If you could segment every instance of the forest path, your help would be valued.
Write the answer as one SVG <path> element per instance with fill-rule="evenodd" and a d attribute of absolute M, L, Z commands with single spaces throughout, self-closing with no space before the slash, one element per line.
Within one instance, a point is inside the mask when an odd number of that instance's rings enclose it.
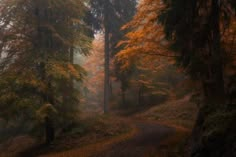
<path fill-rule="evenodd" d="M 151 122 L 139 121 L 141 122 L 134 122 L 137 124 L 135 124 L 138 130 L 138 133 L 131 138 L 113 145 L 111 147 L 106 150 L 95 155 L 90 156 L 92 157 L 147 157 L 152 156 L 156 154 L 159 147 L 160 143 L 170 135 L 174 133 L 175 129 L 166 126 Z"/>
<path fill-rule="evenodd" d="M 80 148 L 52 154 L 39 156 L 42 157 L 147 157 L 152 156 L 156 154 L 159 146 L 162 141 L 171 135 L 175 133 L 175 129 L 170 127 L 165 126 L 157 123 L 148 121 L 130 120 L 126 120 L 135 128 L 129 133 L 125 135 L 108 140 L 97 143 Z"/>

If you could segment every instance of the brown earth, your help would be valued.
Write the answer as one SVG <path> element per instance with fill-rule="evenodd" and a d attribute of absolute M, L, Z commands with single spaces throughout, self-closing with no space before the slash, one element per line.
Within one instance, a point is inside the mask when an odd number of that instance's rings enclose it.
<path fill-rule="evenodd" d="M 161 142 L 169 136 L 175 133 L 175 129 L 170 127 L 151 122 L 143 121 L 132 121 L 132 122 L 135 127 L 131 134 L 104 141 L 84 147 L 76 149 L 69 150 L 64 152 L 50 154 L 48 155 L 43 155 L 40 157 L 97 157 L 141 157 L 152 156 L 152 154 L 157 154 L 158 149 Z"/>
<path fill-rule="evenodd" d="M 104 126 L 96 121 L 91 125 L 96 127 L 92 129 L 95 138 L 89 134 L 89 138 L 85 138 L 85 145 L 80 138 L 69 139 L 63 140 L 61 146 L 51 146 L 54 147 L 58 147 L 58 149 L 50 148 L 48 150 L 42 149 L 42 152 L 38 153 L 38 149 L 30 149 L 30 155 L 22 156 L 20 157 L 93 157 L 171 157 L 183 157 L 179 151 L 181 145 L 184 145 L 189 134 L 195 117 L 196 107 L 189 102 L 189 97 L 185 97 L 182 99 L 177 100 L 175 99 L 171 99 L 165 103 L 155 107 L 153 107 L 146 111 L 132 116 L 124 117 L 113 115 L 109 115 L 110 119 L 107 117 L 103 117 L 102 121 L 106 120 L 107 121 L 105 126 L 111 126 L 106 129 L 105 133 L 109 132 L 109 136 L 104 136 L 107 138 L 100 138 L 96 135 L 104 134 Z M 128 126 L 133 129 L 123 129 L 130 131 L 120 134 L 114 136 L 112 132 L 116 132 L 122 128 Z"/>
<path fill-rule="evenodd" d="M 154 123 L 142 122 L 136 122 L 136 126 L 139 130 L 137 134 L 131 138 L 126 140 L 127 141 L 120 142 L 111 146 L 106 150 L 95 155 L 90 156 L 92 157 L 141 157 L 152 156 L 157 153 L 159 147 L 162 140 L 163 140 L 176 131 L 172 128 L 168 127 Z"/>

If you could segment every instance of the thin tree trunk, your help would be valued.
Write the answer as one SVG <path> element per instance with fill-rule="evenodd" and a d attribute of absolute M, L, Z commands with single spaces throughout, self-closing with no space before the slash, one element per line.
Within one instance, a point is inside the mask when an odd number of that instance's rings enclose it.
<path fill-rule="evenodd" d="M 111 79 L 110 82 L 109 87 L 110 87 L 109 91 L 110 97 L 113 97 L 113 85 Z"/>
<path fill-rule="evenodd" d="M 48 17 L 47 10 L 45 10 L 45 4 L 41 1 L 36 1 L 35 3 L 37 7 L 35 8 L 35 12 L 37 17 L 38 31 L 38 41 L 39 39 L 38 45 L 36 45 L 38 48 L 41 56 L 40 56 L 43 61 L 39 62 L 38 65 L 39 71 L 38 71 L 42 81 L 47 85 L 47 91 L 42 93 L 41 95 L 44 101 L 43 103 L 47 102 L 51 104 L 52 105 L 54 105 L 54 97 L 53 92 L 51 88 L 51 79 L 46 77 L 46 73 L 47 55 L 45 49 L 52 48 L 53 44 L 51 40 L 52 39 L 51 34 L 42 30 L 41 25 L 43 22 L 48 20 Z M 44 117 L 45 139 L 45 143 L 47 144 L 49 144 L 54 141 L 55 131 L 52 119 L 48 115 Z"/>
<path fill-rule="evenodd" d="M 110 86 L 109 88 L 110 83 L 109 76 L 109 61 L 110 63 L 109 59 L 110 55 L 109 57 L 109 30 L 108 21 L 109 23 L 108 18 L 108 2 L 106 2 L 104 10 L 104 15 L 105 37 L 105 52 L 104 57 L 105 57 L 104 74 L 105 75 L 104 82 L 104 113 L 107 113 L 108 112 L 109 100 L 109 90 Z"/>
<path fill-rule="evenodd" d="M 122 106 L 124 106 L 126 102 L 126 99 L 125 90 L 122 90 Z"/>
<path fill-rule="evenodd" d="M 139 88 L 138 95 L 138 105 L 141 106 L 142 105 L 143 95 L 143 84 L 141 84 Z"/>
<path fill-rule="evenodd" d="M 52 119 L 51 121 L 50 117 L 46 116 L 44 119 L 45 127 L 45 144 L 49 145 L 50 144 L 54 141 L 55 135 L 54 125 Z"/>
<path fill-rule="evenodd" d="M 70 47 L 69 54 L 69 58 L 70 56 L 69 60 L 70 64 L 74 64 L 74 51 L 73 47 Z M 73 78 L 74 77 L 70 76 L 70 87 L 72 90 L 73 86 Z"/>

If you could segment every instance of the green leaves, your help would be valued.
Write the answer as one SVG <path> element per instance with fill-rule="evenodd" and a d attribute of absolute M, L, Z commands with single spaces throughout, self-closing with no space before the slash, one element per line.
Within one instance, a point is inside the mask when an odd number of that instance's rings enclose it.
<path fill-rule="evenodd" d="M 37 116 L 38 117 L 40 121 L 44 122 L 44 118 L 47 117 L 52 117 L 56 118 L 55 117 L 58 112 L 55 107 L 51 104 L 46 104 L 42 105 L 36 112 Z"/>
<path fill-rule="evenodd" d="M 71 79 L 72 78 L 78 81 L 82 81 L 83 78 L 85 74 L 85 70 L 80 66 L 76 64 L 67 63 L 59 62 L 49 62 L 46 67 L 46 75 L 49 77 L 60 80 L 65 80 L 67 81 Z"/>
<path fill-rule="evenodd" d="M 44 116 L 51 113 L 47 112 L 57 112 L 58 116 L 55 117 L 60 125 L 72 120 L 71 118 L 78 114 L 78 108 L 80 96 L 79 90 L 75 88 L 75 83 L 81 82 L 86 73 L 84 69 L 73 63 L 75 53 L 87 55 L 91 45 L 91 39 L 88 34 L 89 30 L 84 21 L 85 10 L 87 12 L 87 0 L 2 0 L 0 4 L 0 23 L 0 51 L 8 57 L 1 64 L 3 67 L 0 72 L 0 85 L 1 89 L 0 94 L 0 108 L 5 111 L 0 113 L 0 118 L 11 119 L 18 119 L 14 117 L 22 117 L 25 119 L 30 119 L 32 123 L 37 123 L 37 118 L 39 115 Z"/>

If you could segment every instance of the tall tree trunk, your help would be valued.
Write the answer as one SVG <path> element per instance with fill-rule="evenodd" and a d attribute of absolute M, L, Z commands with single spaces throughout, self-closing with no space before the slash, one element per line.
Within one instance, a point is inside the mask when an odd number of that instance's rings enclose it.
<path fill-rule="evenodd" d="M 42 29 L 42 23 L 48 20 L 48 16 L 47 11 L 49 11 L 44 8 L 48 5 L 43 1 L 38 1 L 35 1 L 36 8 L 35 9 L 35 13 L 37 17 L 38 37 L 39 40 L 38 45 L 36 45 L 39 50 L 42 61 L 41 61 L 38 63 L 39 73 L 40 76 L 42 81 L 47 85 L 47 91 L 42 93 L 41 95 L 44 101 L 43 103 L 45 103 L 46 102 L 52 104 L 50 105 L 54 105 L 54 94 L 51 87 L 52 86 L 50 78 L 47 78 L 46 73 L 47 56 L 46 49 L 51 48 L 52 48 L 53 44 L 51 40 L 52 38 L 52 34 L 50 34 Z M 45 139 L 45 143 L 48 144 L 52 143 L 54 139 L 55 133 L 53 122 L 51 117 L 49 116 L 51 115 L 47 115 L 44 117 Z"/>
<path fill-rule="evenodd" d="M 208 106 L 212 107 L 213 112 L 215 108 L 219 108 L 216 106 L 211 106 L 214 105 L 221 105 L 225 103 L 225 93 L 224 89 L 223 70 L 223 65 L 221 43 L 220 44 L 221 39 L 220 28 L 220 7 L 219 0 L 211 0 L 211 11 L 209 23 L 209 33 L 208 35 L 210 40 L 208 44 L 209 44 L 209 54 L 208 67 L 206 67 L 208 71 L 207 73 L 203 75 L 201 82 L 202 82 L 203 92 L 205 96 L 205 105 L 200 108 L 195 124 L 192 134 L 192 146 L 191 151 L 193 155 L 191 156 L 195 156 L 195 153 L 200 153 L 198 152 L 198 148 L 202 145 L 202 139 L 200 138 L 205 130 L 203 126 L 205 121 L 209 118 L 208 116 L 210 111 L 205 109 L 209 107 Z M 201 156 L 202 155 L 198 154 L 197 156 Z M 206 3 L 208 2 L 207 0 Z"/>
<path fill-rule="evenodd" d="M 108 10 L 108 1 L 105 2 L 104 15 L 104 19 L 105 35 L 105 52 L 104 56 L 105 58 L 104 73 L 105 77 L 104 75 L 104 113 L 107 113 L 108 112 L 109 100 L 109 90 L 110 86 L 109 71 L 109 64 L 110 60 L 109 62 L 110 57 L 109 52 L 109 29 L 108 22 L 109 24 L 108 13 L 109 15 Z"/>
<path fill-rule="evenodd" d="M 113 87 L 112 80 L 110 80 L 110 85 L 109 83 L 110 90 L 109 88 L 110 92 L 109 90 L 110 97 L 113 97 Z"/>
<path fill-rule="evenodd" d="M 138 104 L 140 107 L 143 103 L 143 84 L 141 84 L 139 88 L 138 95 Z"/>
<path fill-rule="evenodd" d="M 69 58 L 70 56 L 69 60 L 70 64 L 74 64 L 74 51 L 73 47 L 70 47 L 69 54 Z M 69 90 L 73 88 L 73 78 L 74 77 L 70 76 L 70 89 Z"/>
<path fill-rule="evenodd" d="M 70 47 L 70 48 L 69 52 L 70 50 L 69 54 L 70 52 L 69 57 L 70 57 L 69 60 L 72 65 L 74 62 L 74 52 L 73 47 Z"/>
<path fill-rule="evenodd" d="M 45 144 L 49 145 L 50 144 L 54 141 L 55 135 L 54 125 L 52 120 L 51 120 L 49 116 L 47 116 L 44 118 L 45 132 Z"/>
<path fill-rule="evenodd" d="M 123 88 L 122 90 L 122 106 L 125 106 L 126 100 L 125 90 Z"/>
<path fill-rule="evenodd" d="M 211 59 L 209 67 L 209 78 L 207 81 L 208 91 L 206 99 L 207 99 L 206 102 L 212 104 L 221 104 L 225 102 L 224 79 L 223 81 L 223 65 L 222 56 L 223 58 L 222 52 L 220 40 L 221 40 L 220 29 L 220 5 L 217 0 L 212 0 L 212 4 L 211 21 L 211 26 L 212 26 L 210 34 L 212 40 L 210 44 L 211 44 L 210 55 L 211 55 Z"/>

